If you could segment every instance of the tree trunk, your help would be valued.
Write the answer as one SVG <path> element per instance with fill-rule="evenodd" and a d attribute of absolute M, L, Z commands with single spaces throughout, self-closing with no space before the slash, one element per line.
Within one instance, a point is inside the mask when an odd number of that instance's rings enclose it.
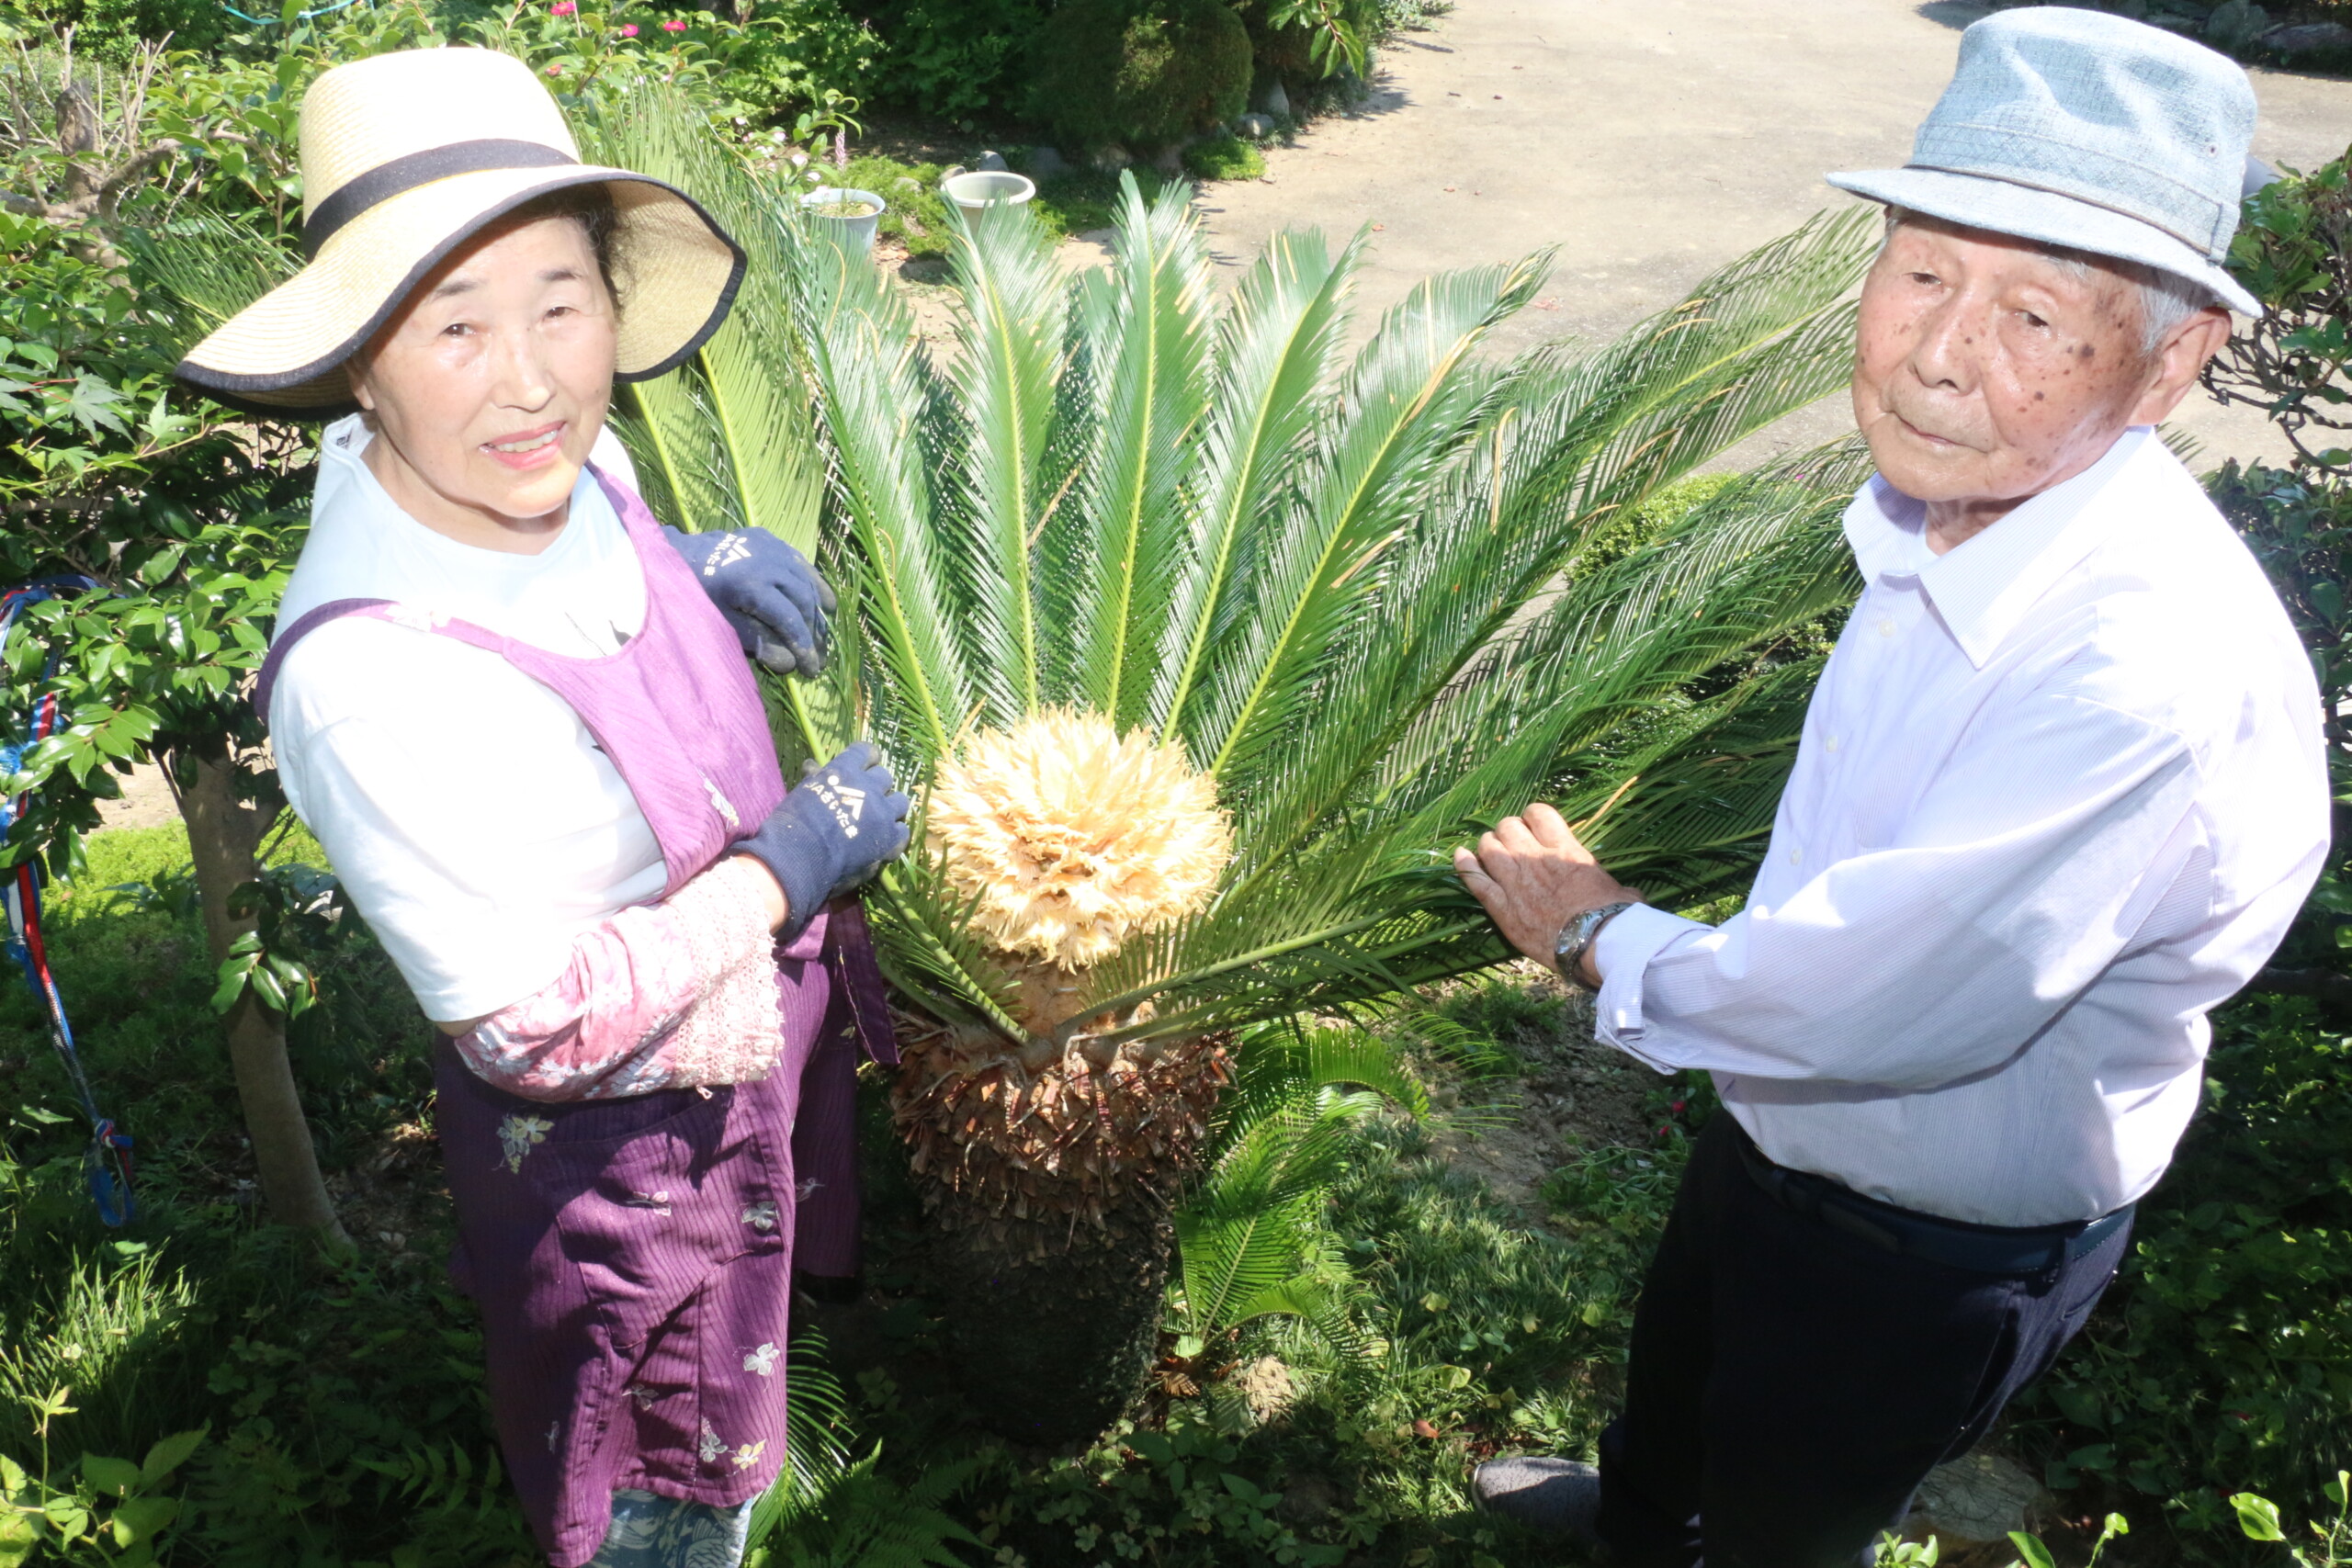
<path fill-rule="evenodd" d="M 324 1244 L 338 1247 L 351 1245 L 324 1188 L 288 1060 L 282 1019 L 263 1005 L 249 987 L 225 1019 L 233 1071 L 267 1212 L 277 1223 L 313 1233 Z M 233 943 L 256 924 L 253 917 L 232 915 L 230 897 L 257 875 L 256 855 L 274 814 L 237 797 L 233 758 L 187 752 L 179 758 L 193 779 L 182 788 L 166 762 L 188 831 L 207 941 L 216 966 L 225 961 Z"/>

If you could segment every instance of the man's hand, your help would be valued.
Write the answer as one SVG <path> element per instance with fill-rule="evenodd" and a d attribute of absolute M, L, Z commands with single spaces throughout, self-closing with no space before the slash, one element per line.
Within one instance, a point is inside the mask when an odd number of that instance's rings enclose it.
<path fill-rule="evenodd" d="M 1520 815 L 1505 818 L 1479 840 L 1476 850 L 1461 849 L 1455 852 L 1456 872 L 1514 947 L 1549 968 L 1554 965 L 1557 939 L 1567 922 L 1579 914 L 1616 902 L 1640 900 L 1640 893 L 1619 883 L 1595 861 L 1555 808 L 1538 802 Z M 1597 987 L 1600 976 L 1591 971 L 1588 953 L 1585 981 Z"/>

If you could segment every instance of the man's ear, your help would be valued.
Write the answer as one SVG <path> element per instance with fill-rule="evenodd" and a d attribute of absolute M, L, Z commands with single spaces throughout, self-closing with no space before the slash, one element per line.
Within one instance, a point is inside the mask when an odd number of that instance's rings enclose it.
<path fill-rule="evenodd" d="M 2232 318 L 2226 307 L 2214 304 L 2177 325 L 2151 356 L 2151 378 L 2129 421 L 2134 424 L 2153 424 L 2167 417 L 2198 379 L 2207 363 L 2226 345 L 2232 333 Z"/>

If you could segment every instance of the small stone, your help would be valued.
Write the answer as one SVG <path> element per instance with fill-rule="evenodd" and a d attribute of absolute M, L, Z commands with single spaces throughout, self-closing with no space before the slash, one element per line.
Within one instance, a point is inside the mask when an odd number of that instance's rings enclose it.
<path fill-rule="evenodd" d="M 1274 123 L 1270 116 L 1259 113 L 1250 113 L 1241 117 L 1236 123 L 1236 130 L 1242 138 L 1251 141 L 1263 141 L 1272 133 Z"/>
<path fill-rule="evenodd" d="M 1286 119 L 1292 117 L 1292 107 L 1285 89 L 1278 78 L 1271 81 L 1260 97 L 1257 107 L 1264 113 L 1278 119 Z"/>
<path fill-rule="evenodd" d="M 1116 173 L 1130 167 L 1136 162 L 1125 148 L 1113 144 L 1097 151 L 1091 158 L 1091 166 L 1099 172 Z"/>
<path fill-rule="evenodd" d="M 1183 174 L 1182 147 L 1178 145 L 1162 149 L 1152 160 L 1152 166 L 1159 172 L 1170 175 Z"/>
<path fill-rule="evenodd" d="M 1027 171 L 1032 178 L 1041 182 L 1067 172 L 1069 166 L 1058 149 L 1047 144 L 1041 144 L 1031 149 L 1028 158 Z"/>
<path fill-rule="evenodd" d="M 903 193 L 920 193 L 922 186 L 919 181 L 910 176 L 901 176 L 894 182 L 893 190 Z"/>
<path fill-rule="evenodd" d="M 942 184 L 950 179 L 967 172 L 965 165 L 957 164 L 949 166 L 943 170 L 940 178 Z"/>
<path fill-rule="evenodd" d="M 2263 7 L 2250 0 L 2226 0 L 2216 7 L 2205 25 L 2204 34 L 2208 41 L 2223 50 L 2235 50 L 2251 43 L 2270 27 L 2270 18 Z"/>
<path fill-rule="evenodd" d="M 1933 1533 L 1950 1544 L 2003 1542 L 2009 1531 L 2028 1529 L 2028 1513 L 2044 1495 L 2037 1481 L 2013 1461 L 1981 1450 L 1931 1471 L 1916 1495 L 1905 1532 L 1916 1536 Z"/>
<path fill-rule="evenodd" d="M 2321 49 L 2352 48 L 2352 27 L 2340 22 L 2324 21 L 2276 28 L 2262 35 L 2259 42 L 2283 54 L 2300 53 Z"/>
<path fill-rule="evenodd" d="M 1001 172 L 1007 170 L 1008 164 L 1002 155 L 994 150 L 981 152 L 973 166 L 977 171 Z"/>

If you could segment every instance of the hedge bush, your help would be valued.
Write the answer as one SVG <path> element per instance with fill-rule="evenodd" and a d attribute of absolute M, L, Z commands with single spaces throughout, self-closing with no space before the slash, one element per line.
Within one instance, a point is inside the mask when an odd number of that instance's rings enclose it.
<path fill-rule="evenodd" d="M 1071 148 L 1094 149 L 1122 142 L 1147 149 L 1161 148 L 1245 112 L 1252 69 L 1250 36 L 1239 16 L 1220 0 L 1079 0 L 1057 12 L 1040 33 L 1031 56 L 1030 112 Z"/>

